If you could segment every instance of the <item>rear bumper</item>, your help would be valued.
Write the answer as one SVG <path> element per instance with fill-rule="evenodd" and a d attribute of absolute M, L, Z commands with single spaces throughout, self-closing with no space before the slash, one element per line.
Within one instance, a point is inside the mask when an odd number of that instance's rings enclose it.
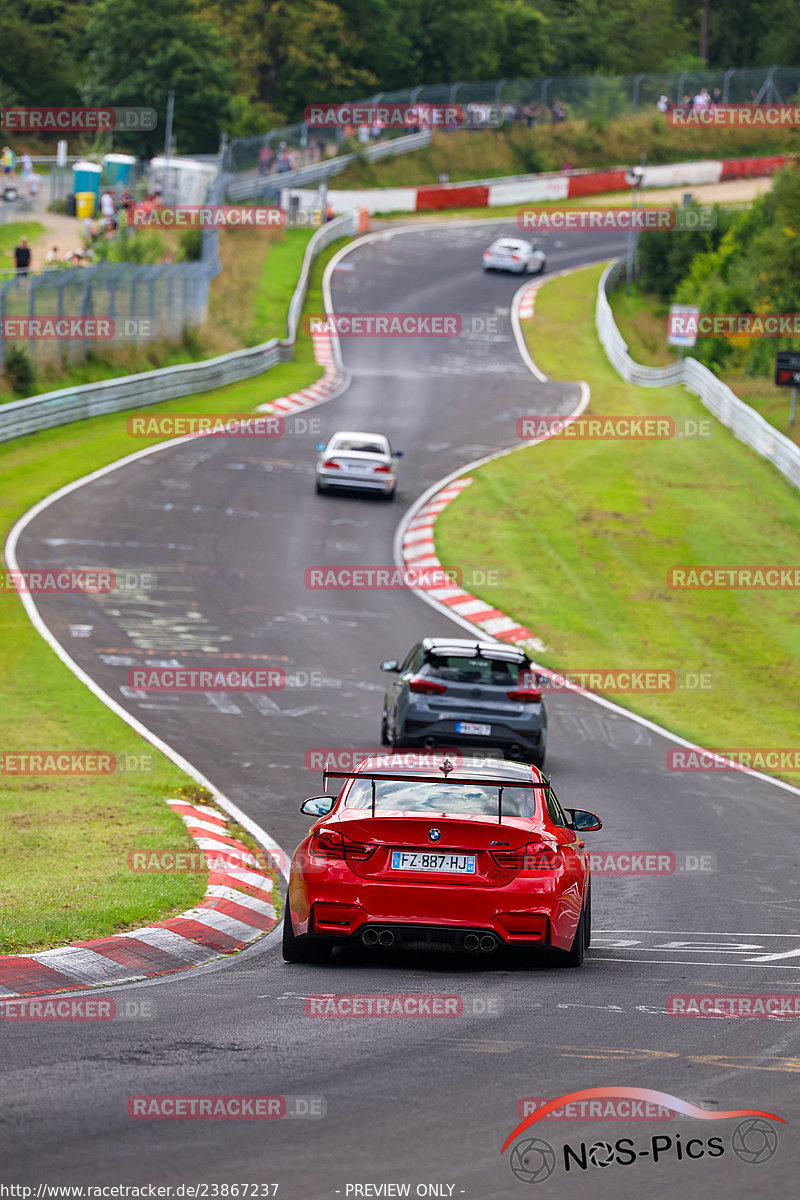
<path fill-rule="evenodd" d="M 467 718 L 459 716 L 458 721 L 467 720 L 491 725 L 491 734 L 485 736 L 455 733 L 456 719 L 439 719 L 435 720 L 421 719 L 412 713 L 408 713 L 404 724 L 403 741 L 423 742 L 432 738 L 435 745 L 448 746 L 496 747 L 507 751 L 516 744 L 525 753 L 538 755 L 546 748 L 546 721 L 533 723 L 528 720 L 500 719 L 473 714 Z"/>
<path fill-rule="evenodd" d="M 359 490 L 389 493 L 396 488 L 396 476 L 384 475 L 377 478 L 370 476 L 362 476 L 352 473 L 345 473 L 341 471 L 329 471 L 317 470 L 316 477 L 319 485 L 325 488 L 334 487 L 346 490 Z"/>
<path fill-rule="evenodd" d="M 424 929 L 442 936 L 438 939 L 459 945 L 467 933 L 493 934 L 501 944 L 567 948 L 572 944 L 583 901 L 576 884 L 565 888 L 553 874 L 536 887 L 530 873 L 501 888 L 422 884 L 392 884 L 359 878 L 353 871 L 337 869 L 330 880 L 301 881 L 295 877 L 290 883 L 289 902 L 296 935 L 310 934 L 340 942 L 359 941 L 366 927 L 390 928 L 394 933 L 396 944 L 418 940 L 413 931 Z"/>

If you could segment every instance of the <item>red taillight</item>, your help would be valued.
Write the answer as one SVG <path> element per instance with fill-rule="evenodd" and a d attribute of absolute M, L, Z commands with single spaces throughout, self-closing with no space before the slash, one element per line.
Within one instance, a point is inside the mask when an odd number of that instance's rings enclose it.
<path fill-rule="evenodd" d="M 537 688 L 519 688 L 507 693 L 508 699 L 524 702 L 541 702 L 542 696 L 541 690 Z"/>
<path fill-rule="evenodd" d="M 323 828 L 313 834 L 310 847 L 311 854 L 317 857 L 343 860 L 345 858 L 342 836 L 338 830 L 330 828 Z"/>
<path fill-rule="evenodd" d="M 311 840 L 310 853 L 314 856 L 324 858 L 349 861 L 363 861 L 369 858 L 374 852 L 377 846 L 351 840 L 343 837 L 340 831 L 332 828 L 324 828 L 315 832 Z"/>
<path fill-rule="evenodd" d="M 409 691 L 424 694 L 441 694 L 446 692 L 447 688 L 445 685 L 423 677 L 412 677 L 409 681 Z"/>
<path fill-rule="evenodd" d="M 544 842 L 529 844 L 524 853 L 522 866 L 527 870 L 549 870 L 556 869 L 562 864 L 559 847 L 553 847 Z"/>
<path fill-rule="evenodd" d="M 341 469 L 341 465 L 337 462 L 333 460 L 328 460 L 323 463 L 323 469 Z"/>
<path fill-rule="evenodd" d="M 491 856 L 498 867 L 508 870 L 519 870 L 523 867 L 526 852 L 524 848 L 518 850 L 496 851 L 491 852 Z"/>
<path fill-rule="evenodd" d="M 376 465 L 373 469 L 375 473 L 391 473 L 391 468 L 387 465 Z"/>
<path fill-rule="evenodd" d="M 517 261 L 521 261 L 521 255 L 516 254 L 512 254 L 511 256 L 511 260 L 517 262 Z"/>
<path fill-rule="evenodd" d="M 373 844 L 360 843 L 346 838 L 344 840 L 344 856 L 347 861 L 363 861 L 367 859 L 374 853 L 376 846 Z"/>

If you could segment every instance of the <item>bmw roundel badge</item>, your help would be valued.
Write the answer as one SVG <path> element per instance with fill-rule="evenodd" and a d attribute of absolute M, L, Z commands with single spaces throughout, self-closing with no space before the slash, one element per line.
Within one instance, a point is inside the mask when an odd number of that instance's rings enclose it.
<path fill-rule="evenodd" d="M 431 841 L 435 842 L 439 840 L 441 836 L 440 830 L 438 828 L 434 827 L 429 830 L 428 836 Z"/>

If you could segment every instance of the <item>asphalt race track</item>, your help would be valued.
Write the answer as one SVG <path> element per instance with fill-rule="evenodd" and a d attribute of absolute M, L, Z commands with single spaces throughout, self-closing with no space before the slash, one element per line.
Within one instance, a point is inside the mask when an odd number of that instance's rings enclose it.
<path fill-rule="evenodd" d="M 707 857 L 715 869 L 649 877 L 595 876 L 593 886 L 593 944 L 581 971 L 529 967 L 487 955 L 474 964 L 419 956 L 338 956 L 326 968 L 283 964 L 278 933 L 219 966 L 145 984 L 103 990 L 121 1000 L 152 1002 L 152 1018 L 90 1023 L 18 1022 L 1 1028 L 4 1112 L 0 1129 L 0 1176 L 6 1183 L 37 1184 L 277 1184 L 284 1200 L 403 1194 L 353 1187 L 409 1183 L 411 1194 L 510 1200 L 518 1196 L 639 1196 L 645 1188 L 670 1197 L 789 1195 L 797 1175 L 798 1056 L 792 1019 L 678 1019 L 665 1015 L 667 997 L 694 992 L 783 993 L 796 991 L 800 947 L 797 853 L 786 833 L 798 807 L 796 794 L 742 775 L 674 774 L 665 765 L 671 742 L 642 724 L 575 694 L 551 697 L 548 768 L 562 803 L 600 812 L 605 828 L 586 839 L 592 850 L 646 850 Z M 308 827 L 297 806 L 321 784 L 303 763 L 311 748 L 377 745 L 385 657 L 401 657 L 419 635 L 462 631 L 408 592 L 312 591 L 303 582 L 307 567 L 327 565 L 391 566 L 393 533 L 404 509 L 433 482 L 472 460 L 515 443 L 517 416 L 568 412 L 577 403 L 577 386 L 536 382 L 519 358 L 507 316 L 518 278 L 482 274 L 479 255 L 490 236 L 513 227 L 474 223 L 394 230 L 356 245 L 331 275 L 337 311 L 453 313 L 499 317 L 499 330 L 467 339 L 342 340 L 351 383 L 344 394 L 318 409 L 321 432 L 278 439 L 216 439 L 177 445 L 109 473 L 46 508 L 25 530 L 17 550 L 20 568 L 81 566 L 156 572 L 157 588 L 124 600 L 41 595 L 38 610 L 72 656 L 106 691 L 192 763 L 290 852 Z M 554 1173 L 534 1184 L 516 1178 L 500 1148 L 519 1121 L 518 1102 L 606 1084 L 655 1089 L 713 1109 L 762 1109 L 787 1119 L 769 1161 L 745 1162 L 733 1149 L 734 1120 L 543 1120 L 522 1137 L 541 1137 L 556 1149 Z M 336 428 L 382 429 L 403 452 L 398 502 L 314 495 L 314 445 Z M 272 1120 L 140 1120 L 127 1116 L 129 1096 L 166 1093 L 324 1097 L 325 1117 Z M 271 693 L 136 693 L 124 684 L 129 666 L 224 664 L 282 667 L 300 686 Z M 462 997 L 463 1014 L 454 1019 L 315 1019 L 305 1015 L 304 997 L 323 993 L 431 993 Z M 623 240 L 581 234 L 544 238 L 549 272 L 622 252 Z M 632 1138 L 636 1161 L 603 1165 L 606 1149 L 566 1172 L 561 1147 Z M 700 1140 L 698 1158 L 677 1150 L 692 1137 Z M 721 1137 L 724 1154 L 706 1154 L 708 1137 Z"/>

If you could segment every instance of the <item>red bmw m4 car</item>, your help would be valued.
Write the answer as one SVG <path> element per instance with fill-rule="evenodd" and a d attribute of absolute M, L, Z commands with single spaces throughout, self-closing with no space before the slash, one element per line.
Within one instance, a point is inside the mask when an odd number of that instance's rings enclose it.
<path fill-rule="evenodd" d="M 300 810 L 318 819 L 293 855 L 283 930 L 283 956 L 289 962 L 325 962 L 336 945 L 357 944 L 364 947 L 449 948 L 464 952 L 487 953 L 506 946 L 555 951 L 553 958 L 567 966 L 580 966 L 590 939 L 591 909 L 589 858 L 580 834 L 602 827 L 599 818 L 585 810 L 562 809 L 547 778 L 534 766 L 497 759 L 455 766 L 448 758 L 398 766 L 390 754 L 364 758 L 352 771 L 323 771 L 323 788 L 331 778 L 345 780 L 339 794 L 310 797 Z"/>

